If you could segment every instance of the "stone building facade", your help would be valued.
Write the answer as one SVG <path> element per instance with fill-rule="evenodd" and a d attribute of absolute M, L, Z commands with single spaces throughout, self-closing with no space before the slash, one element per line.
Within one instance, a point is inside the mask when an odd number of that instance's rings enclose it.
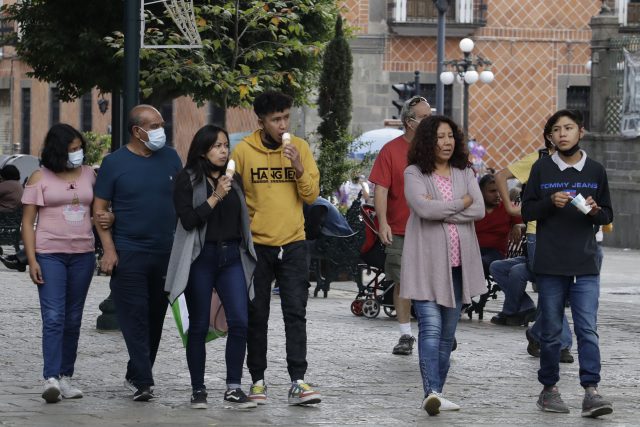
<path fill-rule="evenodd" d="M 600 10 L 601 2 L 594 0 L 555 1 L 551 0 L 450 0 L 446 28 L 445 60 L 463 58 L 457 44 L 464 37 L 471 37 L 476 44 L 472 53 L 492 61 L 495 80 L 490 84 L 476 83 L 469 88 L 469 135 L 487 148 L 486 163 L 497 168 L 503 167 L 523 154 L 542 145 L 541 132 L 545 119 L 556 110 L 568 106 L 588 112 L 590 76 L 586 65 L 590 58 L 591 32 L 588 21 Z M 354 77 L 352 85 L 354 96 L 353 126 L 365 130 L 381 127 L 384 120 L 398 113 L 390 102 L 398 97 L 391 89 L 392 84 L 413 81 L 415 71 L 420 71 L 421 94 L 426 95 L 434 108 L 437 61 L 437 12 L 431 0 L 346 0 L 345 16 L 356 28 L 357 37 L 352 41 L 354 60 Z M 463 89 L 461 84 L 455 84 L 445 89 L 445 111 L 458 122 L 462 121 Z"/>

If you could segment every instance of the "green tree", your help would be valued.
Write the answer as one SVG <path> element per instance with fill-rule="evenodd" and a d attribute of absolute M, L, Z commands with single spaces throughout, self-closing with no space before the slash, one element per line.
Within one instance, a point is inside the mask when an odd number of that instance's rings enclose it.
<path fill-rule="evenodd" d="M 111 147 L 111 135 L 99 134 L 95 132 L 90 131 L 82 133 L 87 143 L 85 158 L 86 163 L 90 165 L 100 165 L 105 155 L 109 154 Z"/>
<path fill-rule="evenodd" d="M 347 174 L 352 166 L 346 158 L 353 139 L 348 133 L 348 129 L 351 119 L 352 98 L 350 85 L 353 71 L 351 50 L 344 34 L 342 17 L 338 15 L 335 26 L 335 35 L 328 45 L 324 57 L 319 87 L 318 110 L 322 120 L 318 128 L 318 132 L 320 136 L 320 154 L 318 160 L 318 164 L 321 174 L 321 192 L 325 197 L 331 194 L 348 178 Z"/>
<path fill-rule="evenodd" d="M 114 51 L 103 39 L 122 26 L 123 18 L 123 2 L 119 1 L 55 0 L 30 0 L 2 6 L 0 10 L 1 20 L 7 22 L 17 21 L 21 33 L 7 33 L 0 41 L 0 45 L 14 45 L 20 58 L 33 69 L 29 76 L 55 84 L 59 90 L 60 99 L 64 101 L 74 100 L 96 87 L 103 92 L 110 92 L 120 88 L 123 73 L 121 61 L 114 57 Z"/>
<path fill-rule="evenodd" d="M 250 105 L 255 95 L 267 88 L 280 89 L 293 96 L 298 104 L 307 102 L 308 96 L 315 87 L 320 68 L 318 59 L 331 36 L 333 22 L 338 10 L 334 0 L 265 1 L 210 0 L 195 2 L 195 17 L 203 45 L 202 49 L 143 49 L 140 53 L 140 85 L 143 99 L 154 104 L 182 95 L 192 96 L 199 103 L 212 101 L 221 108 Z M 75 99 L 94 85 L 106 92 L 121 86 L 124 36 L 122 32 L 123 2 L 74 0 L 31 0 L 2 7 L 5 19 L 18 22 L 23 33 L 20 39 L 15 34 L 5 39 L 3 43 L 15 43 L 20 56 L 34 69 L 32 77 L 58 84 L 63 100 Z M 183 37 L 177 32 L 162 4 L 156 4 L 147 10 L 145 44 L 185 44 Z"/>

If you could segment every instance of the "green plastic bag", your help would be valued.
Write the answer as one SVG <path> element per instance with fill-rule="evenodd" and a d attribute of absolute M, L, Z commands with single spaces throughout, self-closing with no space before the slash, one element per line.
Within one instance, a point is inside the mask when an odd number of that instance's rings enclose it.
<path fill-rule="evenodd" d="M 212 297 L 209 330 L 205 340 L 208 342 L 218 338 L 226 336 L 228 328 L 223 307 L 216 291 L 214 290 Z M 184 294 L 181 294 L 171 306 L 172 311 L 177 327 L 180 336 L 185 347 L 186 347 L 188 338 L 189 318 L 188 311 Z"/>

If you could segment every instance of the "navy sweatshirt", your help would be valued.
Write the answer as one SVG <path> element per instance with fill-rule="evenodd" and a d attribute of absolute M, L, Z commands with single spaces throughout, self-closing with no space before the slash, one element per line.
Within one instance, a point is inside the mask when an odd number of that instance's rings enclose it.
<path fill-rule="evenodd" d="M 597 246 L 594 231 L 594 225 L 604 225 L 612 222 L 613 216 L 606 172 L 601 164 L 587 157 L 584 167 L 579 171 L 571 166 L 563 171 L 555 164 L 551 157 L 543 157 L 534 164 L 524 193 L 522 204 L 522 218 L 526 221 L 537 220 L 536 247 L 533 272 L 545 274 L 571 276 L 599 274 L 596 258 Z M 586 199 L 590 195 L 601 209 L 596 215 L 585 215 L 574 206 L 568 203 L 564 208 L 558 208 L 552 203 L 551 195 L 559 191 L 569 192 L 573 196 L 580 194 Z"/>

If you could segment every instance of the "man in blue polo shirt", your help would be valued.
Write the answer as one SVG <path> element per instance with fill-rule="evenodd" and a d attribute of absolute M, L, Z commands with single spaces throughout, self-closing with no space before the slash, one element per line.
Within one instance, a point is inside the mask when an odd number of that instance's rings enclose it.
<path fill-rule="evenodd" d="M 96 226 L 104 249 L 104 254 L 101 261 L 101 269 L 112 276 L 110 284 L 118 321 L 129 352 L 129 360 L 125 377 L 125 384 L 133 393 L 133 401 L 147 401 L 154 397 L 151 388 L 154 384 L 152 370 L 161 337 L 168 301 L 164 293 L 164 284 L 173 238 L 176 221 L 173 199 L 174 178 L 181 169 L 181 162 L 175 150 L 165 146 L 164 122 L 160 113 L 151 105 L 138 105 L 131 110 L 128 120 L 129 143 L 103 159 L 94 190 L 95 199 L 93 207 L 94 216 L 98 222 L 111 205 L 116 220 L 109 231 Z"/>

